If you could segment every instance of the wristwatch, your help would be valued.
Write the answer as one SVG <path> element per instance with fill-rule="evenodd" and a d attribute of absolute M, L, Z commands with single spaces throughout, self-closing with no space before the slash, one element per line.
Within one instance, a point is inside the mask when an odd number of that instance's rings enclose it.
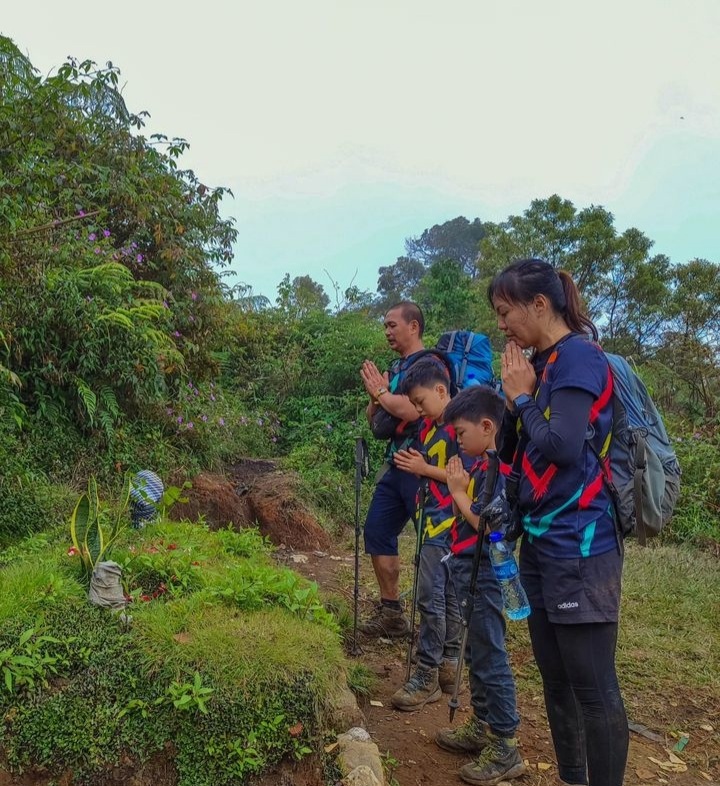
<path fill-rule="evenodd" d="M 534 402 L 534 398 L 530 395 L 526 393 L 522 393 L 513 399 L 513 406 L 515 411 L 518 412 L 524 407 L 529 404 Z"/>

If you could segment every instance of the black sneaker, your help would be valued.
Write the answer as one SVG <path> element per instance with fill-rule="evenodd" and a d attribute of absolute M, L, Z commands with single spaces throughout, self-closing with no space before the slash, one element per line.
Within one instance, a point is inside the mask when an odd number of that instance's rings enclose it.
<path fill-rule="evenodd" d="M 429 669 L 419 665 L 406 684 L 391 697 L 391 704 L 397 709 L 404 711 L 411 711 L 419 709 L 428 703 L 437 701 L 442 697 L 442 692 L 438 682 L 438 668 Z"/>
<path fill-rule="evenodd" d="M 358 625 L 358 630 L 366 636 L 376 638 L 382 637 L 391 638 L 401 638 L 407 636 L 410 632 L 410 625 L 407 616 L 400 610 L 393 609 L 387 606 L 379 604 L 371 616 L 366 620 Z"/>
<path fill-rule="evenodd" d="M 459 773 L 462 780 L 474 786 L 494 786 L 501 781 L 520 776 L 525 772 L 526 768 L 518 750 L 517 738 L 506 738 L 498 737 L 488 731 L 488 743 L 477 759 L 461 768 Z"/>
<path fill-rule="evenodd" d="M 478 720 L 476 716 L 472 715 L 460 726 L 454 729 L 450 728 L 441 729 L 436 735 L 435 740 L 439 747 L 451 752 L 464 753 L 479 753 L 488 745 L 489 741 L 485 726 Z"/>

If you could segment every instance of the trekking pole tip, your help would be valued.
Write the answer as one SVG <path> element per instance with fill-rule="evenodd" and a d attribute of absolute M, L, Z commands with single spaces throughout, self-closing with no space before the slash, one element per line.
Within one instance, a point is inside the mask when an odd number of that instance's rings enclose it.
<path fill-rule="evenodd" d="M 455 713 L 458 708 L 459 704 L 458 699 L 453 698 L 448 701 L 449 711 L 449 720 L 452 724 L 454 717 Z"/>

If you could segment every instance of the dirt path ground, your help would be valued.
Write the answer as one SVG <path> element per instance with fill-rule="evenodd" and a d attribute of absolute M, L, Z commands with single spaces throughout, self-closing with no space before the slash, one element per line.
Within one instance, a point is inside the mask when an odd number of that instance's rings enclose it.
<path fill-rule="evenodd" d="M 361 641 L 363 653 L 357 658 L 376 674 L 378 680 L 371 695 L 360 702 L 367 719 L 368 729 L 386 758 L 389 775 L 400 786 L 457 786 L 460 782 L 456 771 L 467 759 L 444 752 L 432 741 L 438 729 L 448 725 L 448 696 L 418 712 L 403 713 L 392 710 L 389 698 L 404 681 L 406 644 L 387 641 Z M 720 725 L 719 718 L 704 718 L 706 726 L 714 725 L 706 735 L 705 750 L 702 738 L 694 738 L 692 756 L 686 751 L 670 755 L 676 739 L 661 736 L 658 742 L 632 732 L 625 784 L 629 786 L 656 783 L 684 786 L 717 785 L 720 780 L 720 750 L 714 730 Z M 530 678 L 522 681 L 519 697 L 521 724 L 519 736 L 523 756 L 528 765 L 528 773 L 516 782 L 525 786 L 554 786 L 559 783 L 539 682 Z M 304 552 L 280 551 L 277 557 L 319 583 L 323 592 L 343 598 L 352 609 L 352 583 L 353 571 L 352 544 L 342 544 L 327 552 Z M 512 641 L 509 648 L 514 669 L 530 675 L 535 668 L 528 645 L 514 646 Z M 371 565 L 363 558 L 362 569 L 361 608 L 365 613 L 371 609 L 369 594 L 374 590 Z M 469 697 L 466 690 L 460 698 L 460 706 L 453 725 L 461 723 L 469 716 Z M 678 697 L 666 697 L 669 703 L 676 707 Z M 685 717 L 693 717 L 694 704 Z M 682 718 L 682 707 L 677 711 Z"/>

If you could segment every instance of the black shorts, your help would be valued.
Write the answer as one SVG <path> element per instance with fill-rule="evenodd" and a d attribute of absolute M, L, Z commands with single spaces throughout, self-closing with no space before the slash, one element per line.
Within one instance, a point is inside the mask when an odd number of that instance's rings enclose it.
<path fill-rule="evenodd" d="M 595 556 L 564 559 L 548 557 L 538 552 L 537 547 L 524 537 L 520 549 L 520 577 L 532 608 L 545 609 L 549 620 L 553 623 L 568 624 L 611 622 L 618 622 L 620 602 L 623 556 L 617 549 Z"/>

